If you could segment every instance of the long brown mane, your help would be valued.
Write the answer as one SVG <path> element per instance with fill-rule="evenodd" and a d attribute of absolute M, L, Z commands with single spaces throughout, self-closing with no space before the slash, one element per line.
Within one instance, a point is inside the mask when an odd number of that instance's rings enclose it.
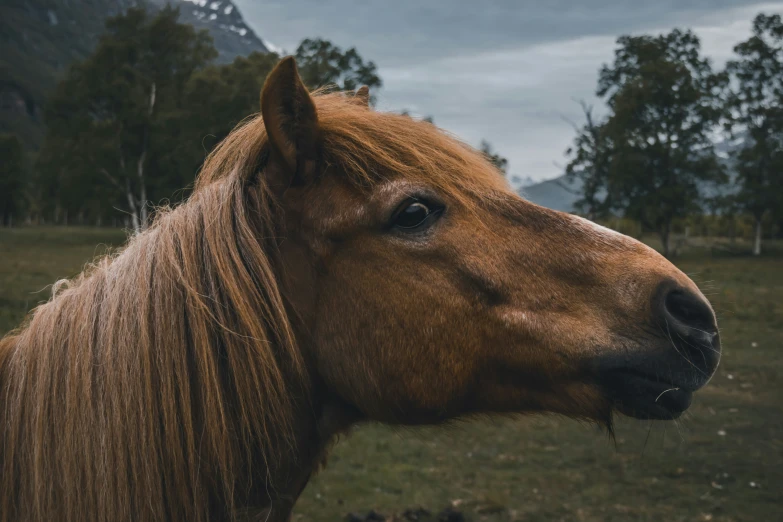
<path fill-rule="evenodd" d="M 59 286 L 50 301 L 36 308 L 23 327 L 0 340 L 0 468 L 4 477 L 0 491 L 0 520 L 205 520 L 223 506 L 222 515 L 230 519 L 252 481 L 273 474 L 277 457 L 286 451 L 294 421 L 292 402 L 306 396 L 308 377 L 280 285 L 277 247 L 281 233 L 275 200 L 263 176 L 267 145 L 263 121 L 257 116 L 233 132 L 208 159 L 188 203 L 160 211 L 150 229 L 132 238 L 120 253 L 98 261 L 75 280 Z M 370 183 L 391 172 L 425 179 L 457 196 L 466 192 L 466 180 L 451 175 L 469 168 L 477 172 L 491 169 L 480 155 L 426 123 L 367 110 L 340 93 L 316 96 L 326 167 L 337 166 L 359 185 Z"/>

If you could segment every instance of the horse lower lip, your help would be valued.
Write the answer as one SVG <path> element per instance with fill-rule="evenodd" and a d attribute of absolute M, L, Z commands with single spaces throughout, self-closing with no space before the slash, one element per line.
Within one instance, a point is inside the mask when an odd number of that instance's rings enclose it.
<path fill-rule="evenodd" d="M 626 369 L 610 371 L 605 378 L 605 384 L 619 411 L 632 417 L 644 419 L 673 419 L 679 417 L 690 405 L 692 397 L 692 390 L 674 383 L 664 381 L 655 376 L 645 374 L 636 370 Z"/>

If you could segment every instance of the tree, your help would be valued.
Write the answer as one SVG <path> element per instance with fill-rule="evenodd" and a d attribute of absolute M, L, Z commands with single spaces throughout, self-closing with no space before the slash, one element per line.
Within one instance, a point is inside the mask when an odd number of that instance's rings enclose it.
<path fill-rule="evenodd" d="M 733 47 L 738 59 L 728 61 L 726 69 L 732 80 L 732 87 L 726 104 L 730 126 L 735 134 L 740 133 L 745 136 L 745 145 L 733 154 L 739 190 L 735 197 L 737 205 L 754 218 L 754 234 L 753 255 L 761 255 L 762 221 L 766 213 L 777 214 L 778 218 L 783 217 L 783 143 L 783 25 L 780 15 L 759 14 L 753 21 L 753 35 L 747 40 Z"/>
<path fill-rule="evenodd" d="M 482 140 L 480 147 L 481 151 L 487 159 L 491 163 L 496 167 L 501 174 L 505 176 L 507 173 L 507 167 L 508 163 L 507 159 L 503 157 L 496 152 L 493 152 L 491 145 L 486 140 Z"/>
<path fill-rule="evenodd" d="M 163 172 L 170 177 L 169 185 L 184 187 L 191 183 L 208 152 L 245 119 L 258 111 L 258 90 L 281 57 L 277 54 L 255 52 L 246 57 L 237 57 L 232 63 L 223 65 L 210 65 L 194 72 L 186 84 L 181 110 L 167 126 L 171 144 L 162 158 Z M 362 84 L 377 88 L 381 83 L 371 62 L 366 65 L 354 48 L 344 53 L 338 48 L 322 40 L 305 40 L 299 47 L 300 54 L 305 53 L 304 49 L 321 49 L 322 53 L 315 53 L 300 58 L 300 72 L 311 79 L 311 88 L 340 81 L 341 88 L 349 89 Z M 325 55 L 331 57 L 331 65 L 327 68 L 322 60 Z M 209 110 L 204 109 L 204 100 L 209 100 Z"/>
<path fill-rule="evenodd" d="M 230 64 L 208 66 L 194 72 L 186 84 L 180 110 L 166 122 L 166 134 L 170 145 L 160 157 L 161 170 L 167 177 L 167 185 L 174 187 L 186 187 L 190 185 L 208 153 L 240 123 L 259 110 L 259 91 L 269 73 L 280 59 L 275 53 L 261 53 L 255 52 L 246 57 L 238 57 Z M 208 108 L 204 104 L 205 99 L 209 101 Z"/>
<path fill-rule="evenodd" d="M 176 188 L 166 184 L 166 179 L 156 167 L 170 145 L 167 123 L 180 111 L 186 85 L 193 72 L 205 66 L 217 54 L 206 31 L 196 31 L 192 26 L 178 23 L 179 10 L 166 6 L 153 18 L 143 9 L 131 8 L 124 14 L 107 20 L 106 30 L 93 54 L 84 61 L 71 67 L 48 104 L 45 114 L 48 131 L 42 155 L 58 172 L 53 182 L 60 192 L 80 192 L 84 195 L 104 195 L 107 191 L 113 195 L 113 205 L 123 200 L 136 231 L 146 226 L 148 219 L 148 202 L 168 195 Z M 72 205 L 77 202 L 72 197 L 64 199 Z"/>
<path fill-rule="evenodd" d="M 306 85 L 311 88 L 316 88 L 329 85 L 334 85 L 341 90 L 352 91 L 363 85 L 367 85 L 372 93 L 382 86 L 382 80 L 378 75 L 376 65 L 371 61 L 365 62 L 353 46 L 346 51 L 328 41 L 318 38 L 316 39 L 306 39 L 301 42 L 296 51 L 295 56 L 300 73 Z M 372 94 L 370 100 L 374 104 L 376 98 Z"/>
<path fill-rule="evenodd" d="M 25 196 L 24 189 L 27 172 L 23 145 L 15 135 L 7 134 L 0 134 L 0 174 L 0 219 L 3 226 L 13 226 L 14 217 L 18 218 L 25 204 Z"/>
<path fill-rule="evenodd" d="M 703 184 L 724 181 L 725 174 L 714 152 L 711 135 L 720 117 L 720 95 L 725 86 L 725 76 L 713 74 L 709 60 L 701 57 L 699 38 L 690 31 L 675 30 L 659 36 L 623 36 L 619 38 L 613 64 L 603 66 L 600 72 L 597 95 L 606 99 L 611 114 L 601 128 L 613 151 L 606 172 L 606 197 L 612 208 L 659 234 L 665 255 L 670 255 L 670 236 L 673 221 L 701 209 Z"/>
<path fill-rule="evenodd" d="M 579 198 L 575 203 L 576 209 L 592 220 L 606 216 L 612 207 L 611 200 L 606 196 L 613 151 L 612 142 L 606 128 L 606 121 L 596 121 L 593 112 L 593 108 L 582 101 L 580 104 L 585 115 L 585 124 L 581 127 L 577 127 L 577 134 L 572 147 L 567 148 L 566 155 L 571 158 L 566 167 L 566 177 L 569 182 L 579 181 Z M 572 190 L 564 186 L 568 191 Z"/>
<path fill-rule="evenodd" d="M 223 65 L 211 65 L 195 72 L 186 85 L 183 106 L 179 121 L 172 125 L 170 134 L 177 137 L 166 157 L 169 162 L 164 170 L 178 179 L 181 187 L 190 182 L 209 151 L 245 119 L 259 110 L 258 90 L 281 57 L 277 54 L 255 52 L 246 57 L 237 57 L 232 63 Z M 354 85 L 367 84 L 378 87 L 381 79 L 366 76 L 362 71 L 368 68 L 354 48 L 344 53 L 327 42 L 306 40 L 299 46 L 300 50 L 320 42 L 323 48 L 330 48 L 335 55 L 350 57 L 338 61 L 348 68 L 341 70 L 342 88 L 349 89 Z M 324 64 L 312 62 L 312 56 L 309 62 L 305 57 L 301 70 L 304 75 L 309 68 L 313 87 L 336 81 L 333 73 L 322 79 L 315 79 L 314 71 Z M 204 100 L 209 100 L 209 110 L 204 110 Z"/>

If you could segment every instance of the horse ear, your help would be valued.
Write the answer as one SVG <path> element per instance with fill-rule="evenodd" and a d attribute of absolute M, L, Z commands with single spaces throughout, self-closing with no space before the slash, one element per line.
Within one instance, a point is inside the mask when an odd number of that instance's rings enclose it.
<path fill-rule="evenodd" d="M 355 93 L 355 97 L 358 102 L 367 107 L 369 107 L 370 95 L 368 86 L 364 85 L 359 88 Z"/>
<path fill-rule="evenodd" d="M 266 79 L 261 94 L 261 111 L 270 146 L 271 159 L 284 174 L 285 179 L 277 180 L 284 187 L 303 183 L 313 175 L 319 154 L 321 142 L 316 107 L 300 77 L 293 57 L 287 57 L 280 61 Z"/>

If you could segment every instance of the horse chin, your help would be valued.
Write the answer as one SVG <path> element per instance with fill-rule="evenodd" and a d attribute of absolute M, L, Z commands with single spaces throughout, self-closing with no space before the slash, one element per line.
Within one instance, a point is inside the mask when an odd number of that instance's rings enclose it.
<path fill-rule="evenodd" d="M 693 386 L 691 380 L 682 379 L 676 380 L 663 378 L 662 374 L 634 367 L 613 369 L 602 374 L 602 384 L 616 411 L 627 416 L 638 419 L 671 420 L 676 419 L 682 415 L 691 404 L 693 393 L 698 386 Z"/>
<path fill-rule="evenodd" d="M 655 376 L 647 375 L 633 371 L 615 371 L 609 378 L 609 386 L 615 409 L 624 415 L 638 419 L 671 420 L 678 418 L 687 410 L 691 403 L 693 391 L 684 388 L 670 382 L 662 381 Z"/>

